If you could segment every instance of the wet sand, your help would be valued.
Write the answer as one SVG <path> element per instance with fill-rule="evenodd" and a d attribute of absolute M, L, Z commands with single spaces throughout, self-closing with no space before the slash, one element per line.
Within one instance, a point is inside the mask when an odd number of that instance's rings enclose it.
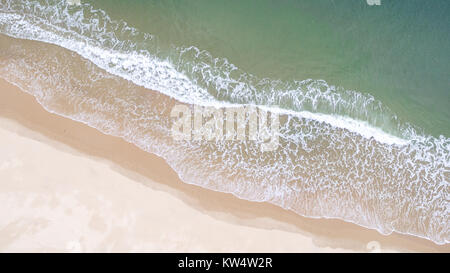
<path fill-rule="evenodd" d="M 233 251 L 272 252 L 318 252 L 377 251 L 450 252 L 449 244 L 441 246 L 427 240 L 411 236 L 396 234 L 385 236 L 376 231 L 363 228 L 353 224 L 331 219 L 309 219 L 270 204 L 245 201 L 230 194 L 212 191 L 184 183 L 163 159 L 143 151 L 119 138 L 106 135 L 81 123 L 47 112 L 33 97 L 0 79 L 0 203 L 5 204 L 0 210 L 0 251 L 121 251 L 165 251 L 222 252 Z"/>

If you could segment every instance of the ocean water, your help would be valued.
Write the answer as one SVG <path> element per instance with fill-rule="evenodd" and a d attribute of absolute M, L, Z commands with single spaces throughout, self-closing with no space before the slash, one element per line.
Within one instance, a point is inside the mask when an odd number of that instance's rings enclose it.
<path fill-rule="evenodd" d="M 232 193 L 240 198 L 273 203 L 307 217 L 338 218 L 388 234 L 394 231 L 426 238 L 440 244 L 449 243 L 450 114 L 450 2 L 443 0 L 381 0 L 381 6 L 369 6 L 365 0 L 229 1 L 81 1 L 81 5 L 73 5 L 65 1 L 47 0 L 34 1 L 0 0 L 0 76 L 34 96 L 49 111 L 85 123 L 106 133 L 121 137 L 146 151 L 160 155 L 172 166 L 184 182 L 214 190 Z M 175 141 L 171 136 L 170 112 L 173 106 L 181 103 L 192 107 L 199 105 L 226 108 L 254 105 L 280 115 L 280 145 L 276 151 L 262 152 L 258 143 L 253 141 Z"/>

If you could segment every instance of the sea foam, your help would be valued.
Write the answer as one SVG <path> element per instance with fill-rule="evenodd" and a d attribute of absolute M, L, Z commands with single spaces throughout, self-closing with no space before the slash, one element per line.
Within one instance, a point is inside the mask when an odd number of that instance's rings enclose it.
<path fill-rule="evenodd" d="M 130 27 L 125 23 L 111 20 L 106 13 L 87 4 L 70 7 L 63 2 L 49 1 L 2 1 L 0 7 L 0 31 L 8 36 L 59 45 L 48 52 L 44 44 L 36 43 L 27 48 L 18 42 L 7 48 L 1 61 L 0 75 L 36 97 L 47 110 L 87 124 L 105 133 L 121 137 L 144 150 L 162 156 L 186 183 L 196 184 L 206 188 L 230 193 L 248 200 L 270 202 L 308 217 L 337 218 L 389 234 L 394 231 L 426 238 L 440 244 L 449 242 L 449 201 L 450 140 L 443 136 L 437 138 L 417 133 L 414 127 L 398 122 L 394 114 L 371 96 L 334 87 L 321 80 L 303 80 L 290 83 L 267 79 L 261 79 L 243 72 L 225 59 L 212 58 L 209 53 L 194 47 L 174 48 L 176 57 L 162 57 L 151 51 L 155 37 Z M 280 129 L 280 149 L 262 154 L 257 143 L 240 142 L 187 142 L 175 143 L 170 137 L 170 121 L 168 112 L 175 102 L 147 89 L 155 90 L 184 103 L 220 107 L 237 107 L 245 105 L 257 105 L 262 109 L 278 113 L 285 117 Z M 390 127 L 377 126 L 381 123 L 390 123 Z"/>
<path fill-rule="evenodd" d="M 367 138 L 373 138 L 383 143 L 405 145 L 416 130 L 407 124 L 398 124 L 396 116 L 373 97 L 353 91 L 345 90 L 340 92 L 322 80 L 305 80 L 288 83 L 267 79 L 260 79 L 241 71 L 225 59 L 214 58 L 207 52 L 194 47 L 178 48 L 177 66 L 168 58 L 162 59 L 150 53 L 147 49 L 152 43 L 153 35 L 144 34 L 122 22 L 113 21 L 105 12 L 95 9 L 86 3 L 81 6 L 70 6 L 62 2 L 49 1 L 37 2 L 7 1 L 3 0 L 0 8 L 3 12 L 0 16 L 1 32 L 12 37 L 35 40 L 55 44 L 75 52 L 109 72 L 152 90 L 156 90 L 185 103 L 219 107 L 233 107 L 241 105 L 263 106 L 266 110 L 286 114 L 293 114 L 312 119 L 355 132 Z M 143 48 L 125 41 L 140 39 L 148 46 Z M 385 132 L 382 127 L 390 127 L 390 132 Z M 117 33 L 127 36 L 121 40 Z M 323 113 L 319 107 L 326 108 Z M 238 77 L 230 77 L 234 73 Z M 86 18 L 85 13 L 91 17 Z M 203 61 L 195 63 L 199 59 Z M 379 118 L 381 112 L 383 117 Z"/>

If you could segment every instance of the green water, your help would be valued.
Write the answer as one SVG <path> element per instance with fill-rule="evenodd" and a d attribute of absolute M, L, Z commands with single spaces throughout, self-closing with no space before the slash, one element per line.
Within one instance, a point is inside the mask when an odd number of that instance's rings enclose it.
<path fill-rule="evenodd" d="M 448 243 L 449 120 L 449 1 L 382 0 L 382 6 L 369 6 L 364 0 L 258 1 L 119 1 L 93 0 L 76 7 L 60 0 L 0 0 L 0 76 L 31 94 L 49 111 L 82 122 L 107 134 L 120 137 L 145 151 L 162 156 L 184 182 L 213 190 L 231 193 L 242 199 L 270 202 L 304 216 L 341 219 L 388 234 L 394 231 L 430 239 L 439 244 Z M 233 105 L 252 104 L 268 108 L 275 113 L 282 108 L 282 114 L 278 149 L 268 152 L 260 150 L 261 141 L 174 141 L 170 133 L 173 121 L 169 111 L 181 102 L 191 105 L 214 105 L 220 109 Z M 429 134 L 446 136 L 433 139 Z"/>
<path fill-rule="evenodd" d="M 94 6 L 103 9 L 114 19 L 121 19 L 143 32 L 151 33 L 156 37 L 161 48 L 167 48 L 171 45 L 183 47 L 194 46 L 211 53 L 214 57 L 225 58 L 241 69 L 256 76 L 284 80 L 324 79 L 329 84 L 372 95 L 397 114 L 401 122 L 408 122 L 421 129 L 427 134 L 450 136 L 450 1 L 403 0 L 383 1 L 380 6 L 370 6 L 363 0 L 307 0 L 273 1 L 264 0 L 230 1 L 192 0 L 178 1 L 100 1 L 92 1 Z"/>

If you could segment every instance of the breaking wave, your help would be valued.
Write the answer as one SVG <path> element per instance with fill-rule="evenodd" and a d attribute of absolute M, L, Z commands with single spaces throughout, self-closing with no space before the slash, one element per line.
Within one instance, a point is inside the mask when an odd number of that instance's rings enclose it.
<path fill-rule="evenodd" d="M 306 80 L 287 82 L 270 79 L 260 79 L 241 70 L 223 58 L 214 58 L 207 52 L 194 47 L 162 49 L 157 46 L 157 38 L 129 26 L 123 21 L 114 21 L 104 11 L 96 9 L 89 4 L 70 6 L 63 1 L 20 1 L 0 0 L 0 32 L 8 36 L 37 42 L 3 38 L 0 44 L 0 76 L 33 95 L 47 110 L 87 124 L 105 133 L 121 137 L 144 150 L 163 156 L 185 182 L 220 191 L 232 193 L 238 197 L 254 201 L 267 201 L 309 217 L 337 218 L 378 230 L 385 235 L 395 231 L 426 238 L 440 244 L 449 242 L 449 210 L 450 140 L 443 136 L 437 138 L 420 133 L 412 125 L 400 122 L 394 113 L 370 95 L 332 86 L 321 80 Z M 262 153 L 256 142 L 203 142 L 176 142 L 170 138 L 170 108 L 179 101 L 188 105 L 214 106 L 220 108 L 253 105 L 281 114 L 280 147 L 275 151 Z"/>

